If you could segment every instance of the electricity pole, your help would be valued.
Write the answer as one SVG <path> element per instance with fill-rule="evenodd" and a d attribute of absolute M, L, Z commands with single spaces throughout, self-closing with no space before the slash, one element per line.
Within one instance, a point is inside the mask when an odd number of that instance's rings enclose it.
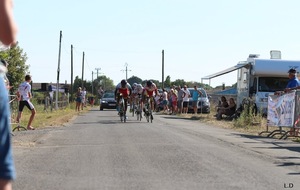
<path fill-rule="evenodd" d="M 164 50 L 162 50 L 162 90 L 164 87 Z"/>
<path fill-rule="evenodd" d="M 129 64 L 125 63 L 125 69 L 126 70 L 120 70 L 124 72 L 125 71 L 126 73 L 126 80 L 127 82 L 128 74 L 127 76 L 128 72 L 128 71 L 132 71 L 127 69 L 128 65 Z"/>
<path fill-rule="evenodd" d="M 82 66 L 82 83 L 81 87 L 83 90 L 83 88 L 84 82 L 83 84 L 84 78 L 84 61 L 85 53 L 83 52 Z"/>
<path fill-rule="evenodd" d="M 60 31 L 59 45 L 59 49 L 58 62 L 57 77 L 56 92 L 56 98 L 55 105 L 57 111 L 58 109 L 58 99 L 59 83 L 59 79 L 60 69 L 60 65 L 61 49 L 61 43 L 62 35 L 62 31 Z"/>
<path fill-rule="evenodd" d="M 70 87 L 71 93 L 70 91 L 71 95 L 71 100 L 73 103 L 73 45 L 71 45 L 71 89 Z"/>

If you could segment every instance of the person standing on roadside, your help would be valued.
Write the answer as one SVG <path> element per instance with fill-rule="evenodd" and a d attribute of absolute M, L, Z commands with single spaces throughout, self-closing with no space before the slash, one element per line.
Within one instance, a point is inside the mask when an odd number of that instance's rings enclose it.
<path fill-rule="evenodd" d="M 297 72 L 296 70 L 292 68 L 292 70 L 291 68 L 288 72 L 289 80 L 285 90 L 283 91 L 288 92 L 292 90 L 295 90 L 300 88 L 300 83 L 297 77 Z"/>
<path fill-rule="evenodd" d="M 183 113 L 186 114 L 187 114 L 188 110 L 189 100 L 190 95 L 191 97 L 190 91 L 188 90 L 186 85 L 184 85 L 183 92 L 184 90 L 183 103 Z"/>
<path fill-rule="evenodd" d="M 30 75 L 26 75 L 25 77 L 25 81 L 19 85 L 18 92 L 17 90 L 17 95 L 19 99 L 19 110 L 17 118 L 17 122 L 20 123 L 20 118 L 21 120 L 23 110 L 25 106 L 30 110 L 31 110 L 31 115 L 28 122 L 27 127 L 28 130 L 32 130 L 36 129 L 31 126 L 31 125 L 36 113 L 35 107 L 34 106 L 31 102 L 30 100 L 32 97 L 31 91 L 31 87 L 30 83 L 31 81 L 31 77 Z"/>
<path fill-rule="evenodd" d="M 12 150 L 10 128 L 10 115 L 9 102 L 7 88 L 4 82 L 4 78 L 7 68 L 3 66 L 0 66 L 0 190 L 12 190 L 12 182 L 15 178 L 15 169 L 12 154 Z M 12 0 L 0 0 L 0 42 L 7 46 L 14 44 L 16 40 L 16 33 L 17 29 L 13 18 L 12 5 Z"/>
<path fill-rule="evenodd" d="M 75 110 L 79 112 L 80 112 L 80 110 L 82 103 L 82 92 L 81 87 L 78 87 L 78 89 L 76 93 L 76 97 L 75 102 L 76 100 L 76 106 Z"/>
<path fill-rule="evenodd" d="M 162 96 L 163 102 L 164 111 L 163 109 L 164 114 L 166 111 L 168 113 L 169 108 L 168 107 L 168 94 L 164 88 L 163 91 Z"/>
<path fill-rule="evenodd" d="M 86 89 L 87 88 L 83 87 L 81 95 L 82 96 L 81 99 L 82 99 L 81 102 L 81 110 L 83 110 L 83 107 L 86 107 L 86 93 L 87 95 Z"/>
<path fill-rule="evenodd" d="M 194 90 L 192 96 L 192 101 L 193 101 L 192 103 L 194 111 L 194 115 L 195 114 L 199 113 L 196 111 L 198 111 L 197 108 L 198 102 L 198 98 L 201 94 L 202 96 L 202 92 L 196 88 L 198 87 L 196 86 L 194 86 Z"/>
<path fill-rule="evenodd" d="M 181 114 L 182 113 L 183 103 L 183 97 L 185 96 L 185 92 L 183 90 L 180 85 L 177 87 L 178 94 L 177 109 L 177 113 Z"/>

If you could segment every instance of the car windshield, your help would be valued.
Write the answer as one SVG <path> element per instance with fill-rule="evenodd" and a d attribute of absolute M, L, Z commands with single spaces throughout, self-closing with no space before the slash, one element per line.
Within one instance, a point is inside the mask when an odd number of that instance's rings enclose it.
<path fill-rule="evenodd" d="M 112 93 L 107 93 L 103 95 L 103 98 L 114 98 L 114 94 Z"/>
<path fill-rule="evenodd" d="M 199 97 L 207 97 L 207 95 L 204 89 L 200 88 L 197 89 L 200 90 L 202 93 L 203 94 Z M 193 94 L 194 90 L 195 89 L 189 89 L 191 96 Z"/>

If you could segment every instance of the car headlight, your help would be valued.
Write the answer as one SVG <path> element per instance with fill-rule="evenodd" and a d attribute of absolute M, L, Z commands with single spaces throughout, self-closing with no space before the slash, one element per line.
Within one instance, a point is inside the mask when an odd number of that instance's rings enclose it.
<path fill-rule="evenodd" d="M 101 103 L 109 103 L 106 101 L 101 101 Z"/>

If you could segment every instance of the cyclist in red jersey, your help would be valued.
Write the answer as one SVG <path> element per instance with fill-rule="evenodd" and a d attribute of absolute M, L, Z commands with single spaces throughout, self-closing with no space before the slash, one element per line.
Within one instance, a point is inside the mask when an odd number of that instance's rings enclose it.
<path fill-rule="evenodd" d="M 117 104 L 119 104 L 120 96 L 121 93 L 124 99 L 125 107 L 125 116 L 126 114 L 128 103 L 128 99 L 129 99 L 132 92 L 132 89 L 129 83 L 124 79 L 116 86 L 115 92 L 115 96 L 117 101 Z"/>
<path fill-rule="evenodd" d="M 148 80 L 145 87 L 144 88 L 142 95 L 143 95 L 142 97 L 144 104 L 147 96 L 148 97 L 150 98 L 151 106 L 151 110 L 154 111 L 154 97 L 152 96 L 156 95 L 154 96 L 158 95 L 158 90 L 155 84 L 150 80 Z M 143 108 L 144 112 L 146 111 Z"/>

